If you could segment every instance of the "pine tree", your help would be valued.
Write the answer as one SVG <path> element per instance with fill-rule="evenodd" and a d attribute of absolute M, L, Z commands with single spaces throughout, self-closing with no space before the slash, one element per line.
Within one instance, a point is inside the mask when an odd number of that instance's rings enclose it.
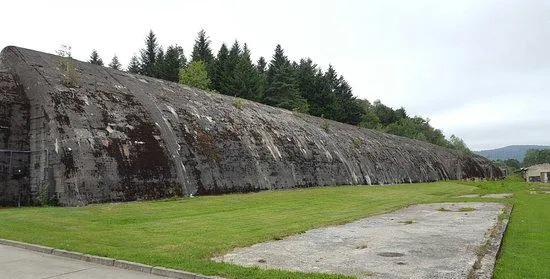
<path fill-rule="evenodd" d="M 324 117 L 337 121 L 341 122 L 343 118 L 343 114 L 344 110 L 343 105 L 338 97 L 337 88 L 339 86 L 338 75 L 332 65 L 329 65 L 329 67 L 322 77 L 323 81 L 324 91 L 328 100 L 330 100 L 330 104 L 326 104 L 324 107 Z"/>
<path fill-rule="evenodd" d="M 228 66 L 227 66 L 229 51 L 226 45 L 222 44 L 215 60 L 213 68 L 212 79 L 212 88 L 220 93 L 225 94 L 225 92 L 221 89 L 222 79 L 228 77 L 227 70 Z"/>
<path fill-rule="evenodd" d="M 228 57 L 229 63 L 233 68 L 230 70 L 234 70 L 235 67 L 238 62 L 242 52 L 241 48 L 238 41 L 235 41 L 230 49 Z"/>
<path fill-rule="evenodd" d="M 235 41 L 228 53 L 226 62 L 220 78 L 220 92 L 224 94 L 231 95 L 235 95 L 235 89 L 233 85 L 235 72 L 235 69 L 239 61 L 241 54 L 241 49 L 238 41 Z"/>
<path fill-rule="evenodd" d="M 188 62 L 187 57 L 185 56 L 183 48 L 179 46 L 177 46 L 179 55 L 179 62 L 180 68 L 183 68 L 187 66 Z"/>
<path fill-rule="evenodd" d="M 257 69 L 260 74 L 264 74 L 266 71 L 267 63 L 264 57 L 260 57 L 258 60 L 257 65 Z"/>
<path fill-rule="evenodd" d="M 259 99 L 263 99 L 265 89 L 266 81 L 266 72 L 267 62 L 266 62 L 264 57 L 260 57 L 258 60 L 256 67 L 256 70 L 258 74 L 259 92 Z"/>
<path fill-rule="evenodd" d="M 309 113 L 313 115 L 326 117 L 326 107 L 332 103 L 332 98 L 329 96 L 331 92 L 327 91 L 328 87 L 323 84 L 319 74 L 320 70 L 309 57 L 308 59 L 301 59 L 299 64 L 297 65 L 295 73 L 295 80 L 297 88 L 301 95 L 309 104 Z"/>
<path fill-rule="evenodd" d="M 360 123 L 365 113 L 364 109 L 353 95 L 351 87 L 342 75 L 339 76 L 331 64 L 325 73 L 323 77 L 326 86 L 328 86 L 328 90 L 329 98 L 333 100 L 330 105 L 325 106 L 325 117 L 336 121 L 356 125 Z"/>
<path fill-rule="evenodd" d="M 156 37 L 151 29 L 145 40 L 145 48 L 140 50 L 140 59 L 139 63 L 140 67 L 139 73 L 143 75 L 150 76 L 154 76 L 155 67 L 155 63 L 157 55 L 159 49 Z"/>
<path fill-rule="evenodd" d="M 204 61 L 208 76 L 211 81 L 213 79 L 214 63 L 214 56 L 211 49 L 210 44 L 211 43 L 203 28 L 198 34 L 193 49 L 191 57 L 191 61 Z"/>
<path fill-rule="evenodd" d="M 207 38 L 206 33 L 204 29 L 203 29 L 199 31 L 199 32 L 193 48 L 191 59 L 191 61 L 197 61 L 201 60 L 205 62 L 206 65 L 210 64 L 213 62 L 214 58 L 212 51 L 210 47 L 210 41 L 208 37 Z"/>
<path fill-rule="evenodd" d="M 292 66 L 288 58 L 284 55 L 284 51 L 280 45 L 277 45 L 267 73 L 266 82 L 266 86 L 264 94 L 264 101 L 266 104 L 299 111 L 303 112 L 307 112 L 308 108 L 307 102 L 301 97 L 294 83 L 294 74 Z"/>
<path fill-rule="evenodd" d="M 353 96 L 352 89 L 346 80 L 341 75 L 339 78 L 339 85 L 336 91 L 336 97 L 341 103 L 344 110 L 343 110 L 340 121 L 347 124 L 356 125 L 360 123 L 365 112 L 361 106 L 357 101 L 356 97 Z"/>
<path fill-rule="evenodd" d="M 243 46 L 243 51 L 239 58 L 237 65 L 235 67 L 231 86 L 233 90 L 233 94 L 236 96 L 251 100 L 260 100 L 260 95 L 259 78 L 258 73 L 255 67 L 252 63 L 250 58 L 250 54 L 246 44 Z"/>
<path fill-rule="evenodd" d="M 108 66 L 113 69 L 117 70 L 121 70 L 122 66 L 119 61 L 118 57 L 115 55 L 114 55 L 111 62 L 110 62 Z"/>
<path fill-rule="evenodd" d="M 153 67 L 153 77 L 166 80 L 166 70 L 164 52 L 162 48 L 163 47 L 159 47 L 155 59 L 155 63 Z"/>
<path fill-rule="evenodd" d="M 99 56 L 96 50 L 94 49 L 91 54 L 90 57 L 89 63 L 95 64 L 96 65 L 103 66 L 103 62 L 101 58 Z"/>
<path fill-rule="evenodd" d="M 183 48 L 177 45 L 173 46 L 168 47 L 164 56 L 164 74 L 162 78 L 169 81 L 178 82 L 179 78 L 179 72 L 181 68 L 185 67 L 186 60 L 183 52 Z"/>
<path fill-rule="evenodd" d="M 131 59 L 127 70 L 128 72 L 136 74 L 139 73 L 141 68 L 138 58 L 134 55 Z"/>

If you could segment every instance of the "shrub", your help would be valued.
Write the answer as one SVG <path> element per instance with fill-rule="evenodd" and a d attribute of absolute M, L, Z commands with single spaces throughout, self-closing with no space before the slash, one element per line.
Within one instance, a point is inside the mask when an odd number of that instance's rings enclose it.
<path fill-rule="evenodd" d="M 328 132 L 329 126 L 329 124 L 327 120 L 325 118 L 322 124 L 321 123 L 321 127 L 324 131 L 325 129 L 325 132 Z"/>
<path fill-rule="evenodd" d="M 57 50 L 56 53 L 60 58 L 59 62 L 58 62 L 60 70 L 62 71 L 61 83 L 68 88 L 72 88 L 76 87 L 76 70 L 74 65 L 74 61 L 71 56 L 71 47 L 66 45 L 62 45 L 61 49 Z"/>
<path fill-rule="evenodd" d="M 234 105 L 237 109 L 242 110 L 243 105 L 245 104 L 245 100 L 241 98 L 237 98 L 236 100 L 235 98 Z"/>
<path fill-rule="evenodd" d="M 361 140 L 357 137 L 355 137 L 353 141 L 353 142 L 355 146 L 356 147 L 360 147 L 361 143 Z"/>

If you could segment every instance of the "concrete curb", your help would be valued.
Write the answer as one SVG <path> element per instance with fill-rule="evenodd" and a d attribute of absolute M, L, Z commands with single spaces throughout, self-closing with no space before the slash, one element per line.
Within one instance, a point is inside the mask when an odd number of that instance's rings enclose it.
<path fill-rule="evenodd" d="M 83 253 L 75 252 L 59 249 L 54 249 L 51 254 L 53 255 L 65 257 L 74 259 L 78 260 L 82 260 L 84 254 Z"/>
<path fill-rule="evenodd" d="M 207 276 L 199 274 L 156 266 L 151 266 L 145 264 L 105 257 L 97 256 L 59 249 L 16 241 L 0 238 L 0 244 L 29 250 L 42 253 L 79 260 L 85 261 L 102 265 L 109 266 L 146 273 L 170 278 L 183 279 L 224 279 L 216 276 Z"/>
<path fill-rule="evenodd" d="M 114 264 L 115 259 L 111 258 L 97 256 L 86 254 L 84 254 L 82 258 L 82 260 L 89 262 L 95 263 L 108 266 L 113 266 Z"/>
<path fill-rule="evenodd" d="M 195 275 L 195 274 L 178 270 L 171 269 L 160 267 L 153 267 L 151 273 L 155 275 L 165 276 L 166 277 L 182 279 L 193 279 L 200 278 Z"/>
<path fill-rule="evenodd" d="M 115 260 L 114 262 L 114 266 L 120 268 L 131 270 L 138 271 L 146 273 L 151 273 L 152 267 L 152 266 L 144 264 L 138 263 L 122 260 Z"/>
<path fill-rule="evenodd" d="M 501 221 L 497 223 L 497 231 L 494 236 L 490 236 L 489 240 L 487 244 L 487 253 L 483 257 L 481 261 L 481 267 L 477 270 L 474 269 L 475 278 L 480 279 L 490 279 L 492 278 L 497 259 L 499 258 L 503 240 L 510 220 L 513 207 L 513 203 L 509 208 L 505 208 L 504 214 L 505 213 L 507 214 L 508 218 Z"/>
<path fill-rule="evenodd" d="M 48 254 L 52 254 L 52 252 L 54 248 L 47 247 L 39 245 L 25 243 L 23 242 L 9 240 L 0 238 L 0 244 L 26 249 L 34 251 Z"/>

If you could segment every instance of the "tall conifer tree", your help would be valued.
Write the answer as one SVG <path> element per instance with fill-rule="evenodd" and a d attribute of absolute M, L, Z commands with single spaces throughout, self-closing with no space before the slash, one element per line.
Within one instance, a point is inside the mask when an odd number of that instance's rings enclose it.
<path fill-rule="evenodd" d="M 260 74 L 264 74 L 266 71 L 267 63 L 264 57 L 260 57 L 258 60 L 257 65 L 257 69 Z"/>
<path fill-rule="evenodd" d="M 185 62 L 181 60 L 186 61 L 185 57 L 183 53 L 183 48 L 177 45 L 173 46 L 172 45 L 168 47 L 164 56 L 164 75 L 162 78 L 169 81 L 178 82 L 179 78 L 179 70 L 185 66 Z"/>
<path fill-rule="evenodd" d="M 120 63 L 118 58 L 117 55 L 114 55 L 111 61 L 108 66 L 113 69 L 117 70 L 121 70 L 122 66 Z"/>
<path fill-rule="evenodd" d="M 333 102 L 327 96 L 330 92 L 326 89 L 329 87 L 323 86 L 323 82 L 319 75 L 319 70 L 316 64 L 314 64 L 312 60 L 308 58 L 309 59 L 301 59 L 299 64 L 297 65 L 295 75 L 296 73 L 295 79 L 297 88 L 301 95 L 309 103 L 309 113 L 313 115 L 326 117 L 325 112 L 326 107 Z"/>
<path fill-rule="evenodd" d="M 204 61 L 207 72 L 210 80 L 212 80 L 213 76 L 214 58 L 210 45 L 210 41 L 204 29 L 201 29 L 197 35 L 193 49 L 191 57 L 191 61 Z"/>
<path fill-rule="evenodd" d="M 211 50 L 210 43 L 211 43 L 204 29 L 201 29 L 197 35 L 193 49 L 191 57 L 191 61 L 196 61 L 201 60 L 205 62 L 206 63 L 210 63 L 213 61 L 214 57 Z"/>
<path fill-rule="evenodd" d="M 260 100 L 259 82 L 259 78 L 258 73 L 250 58 L 250 53 L 248 49 L 245 43 L 242 53 L 239 58 L 234 70 L 232 82 L 233 95 L 251 100 Z"/>
<path fill-rule="evenodd" d="M 132 57 L 128 66 L 128 72 L 132 73 L 137 74 L 140 72 L 141 67 L 139 61 L 139 60 L 136 55 L 132 56 Z"/>
<path fill-rule="evenodd" d="M 154 76 L 155 68 L 155 63 L 159 49 L 156 36 L 151 29 L 145 40 L 145 48 L 140 50 L 140 69 L 139 73 L 143 75 L 150 76 Z"/>
<path fill-rule="evenodd" d="M 258 73 L 259 85 L 259 95 L 261 99 L 263 99 L 264 91 L 265 91 L 266 77 L 266 72 L 267 62 L 266 62 L 264 57 L 260 57 L 257 62 L 256 69 Z"/>
<path fill-rule="evenodd" d="M 220 92 L 230 95 L 235 95 L 234 81 L 235 69 L 239 61 L 241 54 L 241 49 L 238 41 L 235 41 L 228 53 L 227 59 L 223 73 L 220 80 Z"/>
<path fill-rule="evenodd" d="M 164 51 L 161 46 L 160 48 L 159 46 L 155 59 L 155 63 L 153 69 L 153 77 L 166 80 L 166 71 L 165 58 Z"/>
<path fill-rule="evenodd" d="M 222 91 L 222 79 L 226 78 L 229 76 L 227 72 L 228 67 L 227 62 L 228 64 L 228 59 L 229 51 L 226 45 L 222 44 L 215 60 L 213 68 L 212 81 L 212 88 L 217 91 L 221 93 L 226 94 L 227 93 Z"/>
<path fill-rule="evenodd" d="M 277 45 L 272 59 L 270 62 L 266 78 L 266 86 L 264 94 L 264 102 L 271 105 L 293 110 L 298 110 L 306 113 L 308 109 L 306 101 L 301 97 L 295 85 L 293 69 L 291 63 L 285 55 L 281 46 Z"/>

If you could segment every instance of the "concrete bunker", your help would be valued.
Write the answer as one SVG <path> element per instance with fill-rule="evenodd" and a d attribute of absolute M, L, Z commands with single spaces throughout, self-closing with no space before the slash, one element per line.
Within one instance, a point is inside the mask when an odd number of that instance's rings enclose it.
<path fill-rule="evenodd" d="M 58 56 L 16 47 L 6 47 L 0 56 L 0 204 L 9 205 L 51 202 L 68 206 L 76 206 L 91 203 L 159 198 L 195 194 L 212 194 L 310 186 L 408 183 L 473 177 L 498 178 L 503 174 L 487 160 L 475 155 L 459 156 L 455 151 L 423 142 L 386 134 L 247 101 L 237 108 L 233 97 L 205 92 L 182 85 L 75 61 L 73 81 L 66 83 L 67 74 Z"/>

